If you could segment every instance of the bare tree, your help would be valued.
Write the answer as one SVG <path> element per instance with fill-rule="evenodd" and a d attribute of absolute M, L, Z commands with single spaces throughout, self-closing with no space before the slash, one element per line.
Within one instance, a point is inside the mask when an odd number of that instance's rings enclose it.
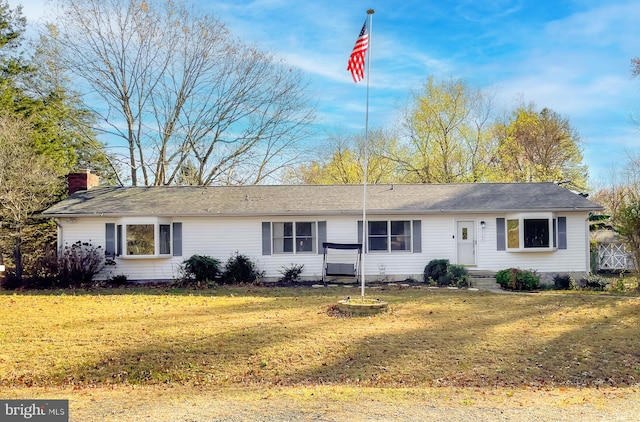
<path fill-rule="evenodd" d="M 215 184 L 258 183 L 295 159 L 295 143 L 305 136 L 307 124 L 314 118 L 302 75 L 271 55 L 250 47 L 235 39 L 221 22 L 189 7 L 180 0 L 58 0 L 57 25 L 50 25 L 47 36 L 50 44 L 58 49 L 63 65 L 85 89 L 84 103 L 99 115 L 103 123 L 97 129 L 124 141 L 127 153 L 121 157 L 128 168 L 131 185 L 162 185 L 179 183 L 184 166 L 191 166 L 192 181 L 200 185 Z"/>
<path fill-rule="evenodd" d="M 397 139 L 388 131 L 381 129 L 371 129 L 365 139 L 365 134 L 350 135 L 339 133 L 331 134 L 314 153 L 317 158 L 306 164 L 288 170 L 287 177 L 287 182 L 309 184 L 356 184 L 363 183 L 365 170 L 365 148 L 367 157 L 367 182 L 373 184 L 402 182 L 402 174 L 398 172 L 398 164 L 389 156 L 397 156 Z"/>

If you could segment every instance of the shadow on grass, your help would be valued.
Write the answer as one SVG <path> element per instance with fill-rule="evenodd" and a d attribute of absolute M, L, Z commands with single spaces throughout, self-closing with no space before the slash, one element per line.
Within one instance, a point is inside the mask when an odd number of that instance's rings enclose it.
<path fill-rule="evenodd" d="M 90 344 L 100 351 L 87 350 L 82 363 L 61 364 L 39 375 L 27 376 L 27 367 L 4 379 L 4 384 L 83 385 L 120 383 L 143 384 L 170 383 L 213 386 L 292 385 L 340 384 L 385 387 L 416 386 L 511 386 L 515 387 L 635 385 L 640 374 L 640 332 L 638 299 L 555 294 L 533 295 L 498 295 L 473 292 L 434 292 L 425 290 L 381 291 L 375 293 L 392 304 L 390 313 L 369 318 L 336 318 L 326 314 L 326 307 L 335 301 L 336 291 L 286 292 L 251 287 L 247 289 L 230 289 L 237 301 L 222 302 L 214 295 L 192 296 L 198 302 L 175 311 L 170 305 L 145 313 L 141 310 L 84 322 L 89 333 L 106 326 L 110 328 L 108 342 Z"/>

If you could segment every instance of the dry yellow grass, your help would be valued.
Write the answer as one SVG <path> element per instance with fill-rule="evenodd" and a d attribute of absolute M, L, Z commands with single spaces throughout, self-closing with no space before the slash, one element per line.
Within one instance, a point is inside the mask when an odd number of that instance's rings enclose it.
<path fill-rule="evenodd" d="M 581 395 L 593 402 L 606 399 L 607 394 L 634 395 L 640 374 L 640 297 L 549 293 L 514 295 L 462 291 L 391 288 L 367 294 L 390 302 L 389 313 L 367 318 L 335 318 L 326 309 L 346 294 L 357 295 L 356 289 L 280 289 L 240 287 L 206 291 L 123 290 L 94 293 L 0 294 L 0 386 L 3 397 L 74 396 L 78 402 L 96 402 L 96 396 L 132 400 L 131 391 L 143 392 L 153 400 L 169 394 L 174 398 L 195 397 L 214 390 L 216 397 L 232 397 L 234 401 L 261 399 L 331 400 L 354 401 L 366 390 L 367 396 L 396 402 L 452 397 L 457 406 L 510 400 L 514 396 L 525 402 L 531 391 L 544 391 L 552 401 L 578 400 Z"/>

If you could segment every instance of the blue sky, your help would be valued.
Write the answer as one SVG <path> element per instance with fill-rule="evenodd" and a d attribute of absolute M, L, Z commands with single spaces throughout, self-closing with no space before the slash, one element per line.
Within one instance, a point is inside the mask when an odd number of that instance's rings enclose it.
<path fill-rule="evenodd" d="M 411 91 L 419 89 L 429 76 L 439 79 L 465 79 L 470 85 L 495 92 L 498 110 L 509 111 L 521 100 L 555 110 L 568 119 L 584 141 L 584 160 L 589 167 L 592 185 L 604 184 L 611 171 L 625 162 L 628 152 L 640 153 L 640 128 L 632 123 L 630 115 L 640 109 L 640 78 L 632 79 L 630 59 L 640 55 L 640 3 L 636 0 L 537 0 L 484 0 L 418 1 L 372 0 L 368 1 L 246 0 L 195 0 L 196 7 L 226 23 L 236 36 L 286 59 L 289 64 L 304 70 L 310 81 L 310 95 L 318 101 L 318 137 L 337 132 L 346 133 L 362 131 L 365 125 L 366 80 L 355 85 L 345 67 L 368 8 L 374 9 L 371 46 L 371 68 L 369 116 L 370 127 L 388 127 L 394 124 Z M 23 4 L 28 21 L 36 22 L 47 16 L 46 0 L 9 0 L 10 5 Z"/>

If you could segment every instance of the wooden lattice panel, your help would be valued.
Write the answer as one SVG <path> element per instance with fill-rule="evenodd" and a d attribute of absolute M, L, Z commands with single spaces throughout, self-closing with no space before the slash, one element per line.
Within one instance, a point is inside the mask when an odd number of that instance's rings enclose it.
<path fill-rule="evenodd" d="M 602 270 L 630 270 L 634 269 L 634 263 L 632 255 L 628 252 L 627 252 L 624 244 L 612 243 L 602 243 L 598 245 L 598 268 Z"/>

